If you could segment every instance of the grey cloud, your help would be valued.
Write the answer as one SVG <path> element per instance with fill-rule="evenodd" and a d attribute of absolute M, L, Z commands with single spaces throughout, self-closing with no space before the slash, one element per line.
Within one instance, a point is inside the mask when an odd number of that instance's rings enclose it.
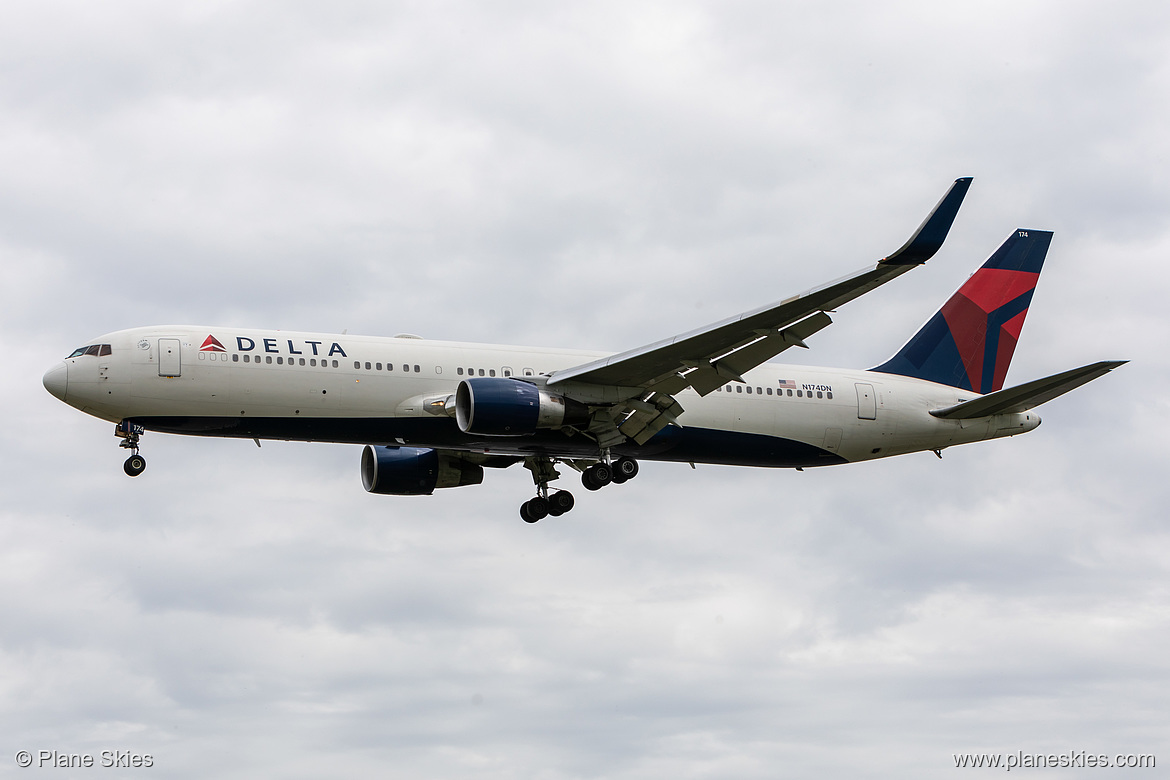
<path fill-rule="evenodd" d="M 1139 1 L 1101 9 L 1060 4 L 598 5 L 336 4 L 136 5 L 12 4 L 0 29 L 0 250 L 0 340 L 5 352 L 0 599 L 1 719 L 9 748 L 151 751 L 167 776 L 711 777 L 805 774 L 937 777 L 960 751 L 1166 752 L 1166 402 L 1164 121 L 1167 12 Z M 1099 359 L 1132 358 L 1125 368 L 1040 410 L 1045 424 L 1026 437 L 856 466 L 796 472 L 648 464 L 637 481 L 586 496 L 572 516 L 527 527 L 515 514 L 532 481 L 520 468 L 490 473 L 485 485 L 412 500 L 363 494 L 356 447 L 145 437 L 148 473 L 126 480 L 109 426 L 62 406 L 40 388 L 40 373 L 75 346 L 114 328 L 177 321 L 619 349 L 649 342 L 843 275 L 897 248 L 955 176 L 977 177 L 948 244 L 930 264 L 846 308 L 792 361 L 868 367 L 888 357 L 1016 226 L 1058 232 L 1008 380 L 1021 381 Z"/>

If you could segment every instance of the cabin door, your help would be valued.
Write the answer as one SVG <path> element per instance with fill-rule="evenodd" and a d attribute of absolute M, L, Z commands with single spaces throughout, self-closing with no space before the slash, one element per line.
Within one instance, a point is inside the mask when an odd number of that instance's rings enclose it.
<path fill-rule="evenodd" d="M 160 338 L 158 343 L 159 347 L 158 373 L 159 377 L 177 377 L 181 375 L 181 363 L 180 340 L 172 338 Z"/>

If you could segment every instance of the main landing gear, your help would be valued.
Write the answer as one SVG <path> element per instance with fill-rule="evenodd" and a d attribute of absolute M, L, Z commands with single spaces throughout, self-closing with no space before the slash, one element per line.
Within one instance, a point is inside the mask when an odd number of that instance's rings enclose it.
<path fill-rule="evenodd" d="M 122 421 L 115 426 L 115 436 L 121 439 L 119 447 L 131 450 L 131 454 L 124 463 L 124 471 L 128 476 L 135 477 L 145 471 L 147 464 L 145 458 L 139 454 L 139 437 L 145 430 L 142 426 L 133 424 L 127 421 Z"/>
<path fill-rule="evenodd" d="M 575 499 L 570 492 L 563 490 L 549 491 L 548 483 L 553 480 L 559 478 L 559 473 L 555 470 L 552 460 L 546 457 L 533 457 L 525 458 L 525 466 L 532 472 L 538 495 L 520 506 L 520 516 L 526 523 L 535 523 L 547 516 L 559 516 L 571 510 L 575 504 Z"/>
<path fill-rule="evenodd" d="M 520 512 L 521 517 L 525 522 L 534 523 L 547 516 L 559 516 L 571 510 L 575 504 L 575 499 L 569 491 L 559 490 L 549 493 L 545 487 L 542 495 L 538 495 L 521 505 Z"/>
<path fill-rule="evenodd" d="M 636 460 L 623 456 L 610 463 L 602 461 L 587 468 L 582 474 L 582 483 L 587 490 L 596 491 L 609 484 L 621 484 L 635 477 L 639 471 L 639 466 Z"/>
<path fill-rule="evenodd" d="M 559 516 L 570 511 L 575 506 L 575 499 L 570 492 L 563 490 L 550 491 L 547 483 L 560 477 L 553 465 L 553 461 L 546 457 L 533 456 L 525 459 L 525 466 L 532 472 L 538 495 L 520 506 L 520 516 L 525 522 L 535 523 L 547 516 Z M 605 459 L 590 466 L 582 472 L 582 484 L 592 492 L 610 484 L 621 484 L 636 476 L 640 468 L 636 460 L 624 456 L 609 462 L 607 451 Z"/>

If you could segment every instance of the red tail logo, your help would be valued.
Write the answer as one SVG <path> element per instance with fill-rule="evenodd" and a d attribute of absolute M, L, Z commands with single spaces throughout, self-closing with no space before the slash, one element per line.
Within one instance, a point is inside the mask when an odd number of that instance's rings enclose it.
<path fill-rule="evenodd" d="M 226 348 L 212 335 L 209 335 L 203 343 L 199 351 L 204 352 L 227 352 Z"/>

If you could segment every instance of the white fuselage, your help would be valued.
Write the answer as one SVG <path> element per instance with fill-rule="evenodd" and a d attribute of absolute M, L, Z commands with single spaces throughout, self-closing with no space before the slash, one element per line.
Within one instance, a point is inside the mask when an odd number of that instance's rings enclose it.
<path fill-rule="evenodd" d="M 540 383 L 542 376 L 602 357 L 608 353 L 394 338 L 188 326 L 160 326 L 119 331 L 94 340 L 110 346 L 109 354 L 71 357 L 56 372 L 51 391 L 67 403 L 91 415 L 114 422 L 129 420 L 151 430 L 198 435 L 402 445 L 513 455 L 541 454 L 553 457 L 597 457 L 595 441 L 577 431 L 547 430 L 532 436 L 488 437 L 462 433 L 443 405 L 468 375 L 529 378 Z M 675 395 L 686 414 L 646 444 L 615 448 L 644 459 L 768 466 L 809 466 L 866 460 L 1022 433 L 1040 424 L 1034 411 L 965 420 L 938 419 L 928 412 L 977 397 L 975 393 L 917 379 L 863 370 L 809 367 L 767 363 L 702 398 L 689 388 Z"/>

